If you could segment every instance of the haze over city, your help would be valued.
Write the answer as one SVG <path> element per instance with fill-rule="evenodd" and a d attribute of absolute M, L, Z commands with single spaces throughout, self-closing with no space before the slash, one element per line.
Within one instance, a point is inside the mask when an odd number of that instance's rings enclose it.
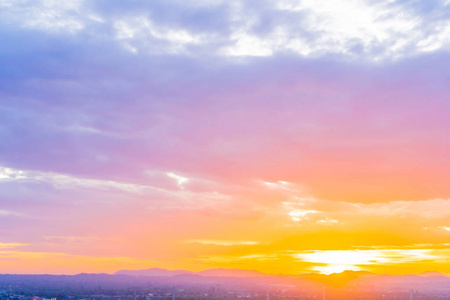
<path fill-rule="evenodd" d="M 377 284 L 402 285 L 405 291 L 418 282 L 424 286 L 446 286 L 450 269 L 450 62 L 450 2 L 446 0 L 413 1 L 331 0 L 164 0 L 141 1 L 99 0 L 0 0 L 0 274 L 44 274 L 115 273 L 120 270 L 139 271 L 156 268 L 182 272 L 189 279 L 211 269 L 239 269 L 224 271 L 265 280 L 267 275 L 287 275 L 279 284 L 291 285 L 291 276 L 306 276 L 318 296 L 323 284 L 342 283 L 326 275 L 344 272 L 342 282 L 379 275 L 420 275 L 390 284 L 393 277 L 377 277 Z M 5 277 L 4 293 L 18 298 L 21 290 L 8 282 L 16 277 Z M 423 273 L 440 278 L 442 285 L 429 281 Z M 146 287 L 141 287 L 139 297 L 145 297 Z M 264 298 L 264 288 L 256 294 Z"/>

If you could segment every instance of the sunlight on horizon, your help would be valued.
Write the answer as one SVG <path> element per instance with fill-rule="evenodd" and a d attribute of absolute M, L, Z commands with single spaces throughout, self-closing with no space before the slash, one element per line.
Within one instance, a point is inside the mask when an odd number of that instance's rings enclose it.
<path fill-rule="evenodd" d="M 395 249 L 383 249 L 379 250 L 328 250 L 299 253 L 293 254 L 293 257 L 307 262 L 319 264 L 324 264 L 324 266 L 313 266 L 310 270 L 318 271 L 322 274 L 326 274 L 339 273 L 347 270 L 356 271 L 365 270 L 365 267 L 376 264 L 396 264 L 404 262 L 414 262 L 421 261 L 426 259 L 433 260 L 437 258 L 435 255 L 430 254 L 431 250 L 427 249 L 411 249 L 407 250 Z"/>

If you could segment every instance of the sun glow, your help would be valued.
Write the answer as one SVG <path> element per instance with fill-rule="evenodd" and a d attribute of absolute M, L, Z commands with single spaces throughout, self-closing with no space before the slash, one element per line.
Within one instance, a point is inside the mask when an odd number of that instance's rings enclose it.
<path fill-rule="evenodd" d="M 297 253 L 292 256 L 301 260 L 317 264 L 323 264 L 323 266 L 313 266 L 311 270 L 318 271 L 323 274 L 328 274 L 341 272 L 347 270 L 354 270 L 352 271 L 362 270 L 369 265 L 378 264 L 393 264 L 407 262 L 413 262 L 428 259 L 432 260 L 436 258 L 429 249 L 415 249 L 411 250 L 389 249 L 383 249 L 379 250 L 346 250 L 318 251 L 301 253 Z"/>
<path fill-rule="evenodd" d="M 340 273 L 346 271 L 360 271 L 361 269 L 360 267 L 348 265 L 330 265 L 326 266 L 316 266 L 312 268 L 312 270 L 317 271 L 322 274 L 329 275 L 335 273 Z"/>

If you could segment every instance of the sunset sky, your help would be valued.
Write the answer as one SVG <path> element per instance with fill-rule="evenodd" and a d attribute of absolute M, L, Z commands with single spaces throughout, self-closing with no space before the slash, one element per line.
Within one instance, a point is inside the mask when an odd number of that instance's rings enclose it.
<path fill-rule="evenodd" d="M 347 270 L 362 270 L 383 274 L 407 274 L 431 271 L 450 272 L 450 0 L 407 1 L 403 0 L 246 0 L 0 0 L 0 273 L 28 273 L 74 274 L 82 272 L 114 272 L 121 269 L 145 269 L 154 267 L 197 271 L 213 268 L 244 268 L 272 274 L 332 273 Z"/>

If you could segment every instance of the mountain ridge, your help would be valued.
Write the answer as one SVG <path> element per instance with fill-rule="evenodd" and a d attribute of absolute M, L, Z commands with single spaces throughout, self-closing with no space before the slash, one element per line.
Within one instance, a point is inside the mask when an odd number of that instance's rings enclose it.
<path fill-rule="evenodd" d="M 160 268 L 149 268 L 151 269 L 131 270 L 120 270 L 113 273 L 112 275 L 144 276 L 161 276 L 194 275 L 208 277 L 268 277 L 270 276 L 299 277 L 316 280 L 330 279 L 337 280 L 351 280 L 365 278 L 372 278 L 377 277 L 381 278 L 386 276 L 391 277 L 419 277 L 423 278 L 434 277 L 439 277 L 450 278 L 450 276 L 437 271 L 428 271 L 416 274 L 402 274 L 398 275 L 386 274 L 378 274 L 365 271 L 353 271 L 349 270 L 338 273 L 327 274 L 311 273 L 307 273 L 295 275 L 287 274 L 269 274 L 254 270 L 234 268 L 214 268 L 196 272 L 185 270 L 171 270 Z"/>
<path fill-rule="evenodd" d="M 159 268 L 149 268 L 151 269 L 135 270 L 120 270 L 112 274 L 117 275 L 142 276 L 165 276 L 188 275 L 198 275 L 208 277 L 256 277 L 271 276 L 270 274 L 266 274 L 258 271 L 253 270 L 241 269 L 216 268 L 195 272 L 184 270 L 170 270 Z"/>

